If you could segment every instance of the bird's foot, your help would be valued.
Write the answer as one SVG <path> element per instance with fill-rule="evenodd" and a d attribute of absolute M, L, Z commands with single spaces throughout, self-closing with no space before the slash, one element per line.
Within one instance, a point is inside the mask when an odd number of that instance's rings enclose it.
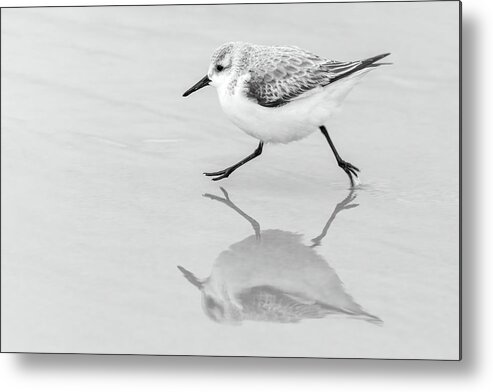
<path fill-rule="evenodd" d="M 211 179 L 214 181 L 216 181 L 221 180 L 228 177 L 234 170 L 230 169 L 232 168 L 228 168 L 226 169 L 214 172 L 204 172 L 203 174 L 206 176 L 215 177 Z"/>
<path fill-rule="evenodd" d="M 350 180 L 351 186 L 352 187 L 354 187 L 355 183 L 353 176 L 357 177 L 358 179 L 358 175 L 357 172 L 361 171 L 356 167 L 350 163 L 342 160 L 341 159 L 338 163 L 339 167 L 344 170 L 344 171 L 348 176 Z"/>

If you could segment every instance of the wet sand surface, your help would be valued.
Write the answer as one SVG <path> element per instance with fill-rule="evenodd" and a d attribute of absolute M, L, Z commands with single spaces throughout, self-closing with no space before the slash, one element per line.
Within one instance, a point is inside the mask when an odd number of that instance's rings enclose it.
<path fill-rule="evenodd" d="M 457 359 L 459 335 L 459 184 L 458 3 L 437 3 L 75 8 L 2 10 L 2 350 L 9 351 L 345 357 Z M 373 71 L 350 93 L 341 110 L 327 126 L 343 158 L 361 168 L 361 185 L 351 192 L 346 175 L 339 169 L 321 133 L 288 145 L 265 145 L 264 154 L 218 184 L 201 173 L 222 169 L 252 152 L 258 143 L 231 124 L 220 110 L 214 88 L 208 88 L 182 99 L 181 94 L 205 74 L 211 53 L 221 43 L 235 40 L 299 46 L 331 59 L 351 60 L 391 51 L 393 64 Z"/>

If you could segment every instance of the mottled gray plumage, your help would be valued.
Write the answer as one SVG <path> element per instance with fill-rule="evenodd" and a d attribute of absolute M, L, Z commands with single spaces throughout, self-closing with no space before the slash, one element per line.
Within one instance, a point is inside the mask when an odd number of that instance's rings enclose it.
<path fill-rule="evenodd" d="M 246 83 L 246 95 L 263 107 L 277 107 L 285 104 L 305 93 L 318 87 L 323 87 L 365 68 L 381 64 L 373 64 L 389 54 L 379 55 L 368 59 L 348 62 L 329 60 L 294 46 L 267 46 L 244 43 L 228 43 L 217 49 L 212 58 L 212 63 L 219 63 L 230 52 L 237 61 L 237 68 L 236 72 L 240 75 L 248 71 L 250 78 Z"/>
<path fill-rule="evenodd" d="M 349 315 L 353 314 L 360 316 L 366 313 L 360 308 L 358 313 L 346 312 L 342 309 L 335 308 L 325 303 L 317 301 L 311 298 L 304 297 L 302 293 L 288 293 L 271 286 L 258 286 L 242 292 L 237 296 L 243 310 L 243 318 L 249 320 L 288 323 L 298 322 L 304 319 L 319 319 L 331 314 L 342 314 L 346 313 Z M 371 322 L 375 317 L 374 316 L 368 315 Z"/>

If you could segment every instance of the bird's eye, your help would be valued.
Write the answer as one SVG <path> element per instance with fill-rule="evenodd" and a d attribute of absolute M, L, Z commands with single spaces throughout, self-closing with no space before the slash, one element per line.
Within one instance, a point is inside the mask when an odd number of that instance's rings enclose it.
<path fill-rule="evenodd" d="M 219 73 L 220 72 L 225 68 L 221 65 L 219 64 L 217 66 L 216 64 L 216 69 Z"/>

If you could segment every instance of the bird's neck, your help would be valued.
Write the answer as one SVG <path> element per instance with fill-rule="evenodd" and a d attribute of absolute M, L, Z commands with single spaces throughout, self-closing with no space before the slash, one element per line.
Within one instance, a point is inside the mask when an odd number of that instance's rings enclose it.
<path fill-rule="evenodd" d="M 233 72 L 230 77 L 221 84 L 218 88 L 218 92 L 220 96 L 228 97 L 233 96 L 239 93 L 244 87 L 245 83 L 249 77 L 249 74 L 245 74 L 241 75 L 240 72 Z"/>

